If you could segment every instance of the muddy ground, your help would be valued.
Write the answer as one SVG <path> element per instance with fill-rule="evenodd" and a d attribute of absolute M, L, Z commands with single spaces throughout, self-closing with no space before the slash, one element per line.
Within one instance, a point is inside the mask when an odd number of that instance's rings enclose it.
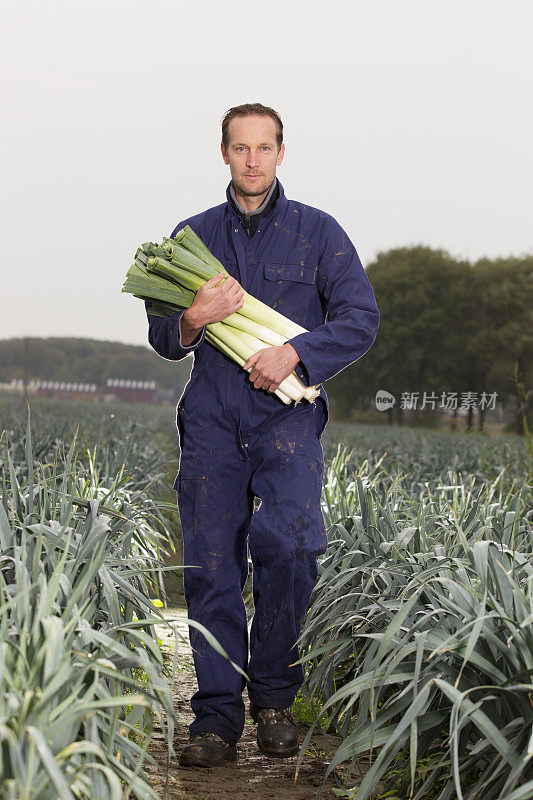
<path fill-rule="evenodd" d="M 305 754 L 296 783 L 294 779 L 298 755 L 287 759 L 268 758 L 259 751 L 256 741 L 256 727 L 249 716 L 246 692 L 245 699 L 247 712 L 244 733 L 237 745 L 237 761 L 214 768 L 200 768 L 180 767 L 178 763 L 179 754 L 188 740 L 188 726 L 194 717 L 188 701 L 197 688 L 191 649 L 188 640 L 188 628 L 185 620 L 186 610 L 173 608 L 167 615 L 174 618 L 179 614 L 181 618 L 177 626 L 183 638 L 178 645 L 180 669 L 173 690 L 175 710 L 181 724 L 175 732 L 174 743 L 176 757 L 171 760 L 167 794 L 168 800 L 256 800 L 315 800 L 318 796 L 329 760 L 341 741 L 337 736 L 320 732 L 313 736 Z M 158 729 L 149 749 L 159 768 L 147 764 L 146 771 L 159 796 L 164 798 L 166 756 L 167 752 L 165 735 Z M 344 774 L 341 767 L 337 777 L 330 776 L 322 791 L 321 800 L 338 800 L 339 796 L 332 791 L 342 786 L 341 780 Z M 174 637 L 167 627 L 158 627 L 158 632 L 166 647 L 174 646 Z M 308 730 L 307 725 L 299 724 L 301 745 Z M 361 775 L 369 768 L 363 758 L 359 767 Z M 356 783 L 360 778 L 358 774 L 351 783 Z"/>

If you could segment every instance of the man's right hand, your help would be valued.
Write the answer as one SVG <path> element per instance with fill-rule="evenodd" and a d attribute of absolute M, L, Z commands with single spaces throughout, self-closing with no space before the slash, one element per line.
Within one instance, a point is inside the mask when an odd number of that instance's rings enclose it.
<path fill-rule="evenodd" d="M 237 280 L 230 276 L 224 280 L 226 272 L 220 272 L 204 283 L 197 292 L 194 300 L 190 307 L 183 313 L 181 332 L 182 343 L 186 346 L 192 343 L 202 329 L 204 325 L 222 320 L 242 308 L 244 301 L 244 292 Z"/>

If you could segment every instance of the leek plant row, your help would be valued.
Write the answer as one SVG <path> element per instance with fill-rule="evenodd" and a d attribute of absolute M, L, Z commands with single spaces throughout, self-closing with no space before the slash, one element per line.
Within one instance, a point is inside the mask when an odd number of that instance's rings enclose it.
<path fill-rule="evenodd" d="M 150 450 L 134 477 L 126 465 L 140 455 L 143 444 L 133 426 L 123 448 L 88 448 L 82 461 L 77 432 L 67 448 L 55 436 L 61 416 L 58 412 L 53 431 L 38 435 L 34 452 L 29 413 L 25 436 L 19 421 L 11 418 L 0 436 L 0 795 L 3 800 L 64 800 L 104 798 L 115 800 L 134 795 L 139 800 L 160 800 L 143 767 L 156 762 L 148 750 L 156 724 L 167 740 L 167 770 L 172 756 L 175 716 L 171 688 L 177 669 L 177 648 L 172 655 L 164 653 L 155 626 L 172 622 L 158 610 L 165 595 L 163 574 L 175 568 L 167 567 L 162 557 L 171 547 L 162 504 L 151 497 L 162 476 Z M 202 628 L 214 648 L 221 646 Z M 1 407 L 4 419 L 10 415 Z M 95 419 L 91 410 L 93 434 Z"/>
<path fill-rule="evenodd" d="M 432 475 L 422 488 L 406 473 L 385 471 L 380 461 L 356 460 L 341 447 L 326 469 L 323 498 L 329 541 L 299 641 L 302 662 L 307 668 L 305 691 L 320 711 L 301 748 L 298 768 L 316 724 L 337 732 L 344 740 L 330 760 L 324 780 L 341 762 L 349 762 L 352 773 L 360 754 L 371 752 L 371 769 L 363 776 L 347 775 L 343 796 L 352 800 L 370 800 L 385 780 L 385 796 L 427 800 L 526 800 L 533 797 L 533 573 L 532 489 L 523 478 L 504 483 L 505 468 L 483 481 L 461 470 Z"/>

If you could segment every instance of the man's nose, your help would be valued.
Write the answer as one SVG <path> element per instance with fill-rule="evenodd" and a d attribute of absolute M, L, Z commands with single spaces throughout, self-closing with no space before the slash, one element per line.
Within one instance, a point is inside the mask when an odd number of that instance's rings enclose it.
<path fill-rule="evenodd" d="M 250 149 L 247 161 L 247 166 L 255 166 L 259 164 L 259 160 L 257 152 L 256 154 L 252 149 Z"/>

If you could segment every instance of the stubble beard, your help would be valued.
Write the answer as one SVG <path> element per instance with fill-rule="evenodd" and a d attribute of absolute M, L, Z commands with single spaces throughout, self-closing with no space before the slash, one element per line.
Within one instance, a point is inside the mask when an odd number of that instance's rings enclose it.
<path fill-rule="evenodd" d="M 235 189 L 242 195 L 248 197 L 256 197 L 261 195 L 267 193 L 275 178 L 275 177 L 271 180 L 265 179 L 265 181 L 259 186 L 252 188 L 245 185 L 240 181 L 233 178 L 232 179 Z"/>

